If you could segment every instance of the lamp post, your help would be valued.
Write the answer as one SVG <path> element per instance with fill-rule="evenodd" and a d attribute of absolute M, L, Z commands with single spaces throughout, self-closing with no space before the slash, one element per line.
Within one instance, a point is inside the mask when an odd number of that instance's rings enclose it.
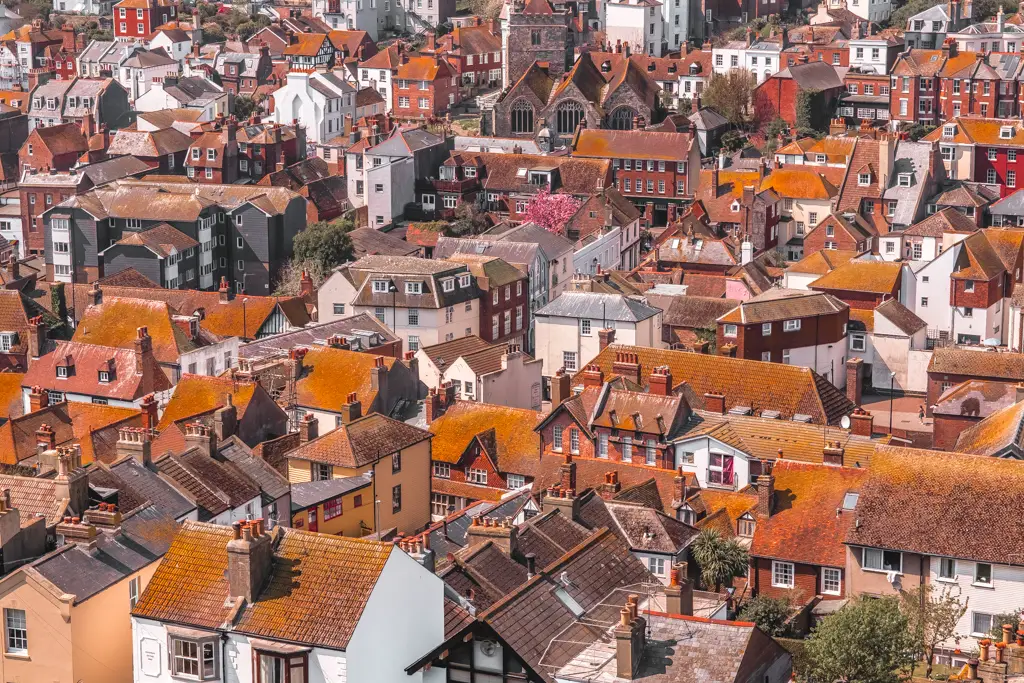
<path fill-rule="evenodd" d="M 890 372 L 890 401 L 889 424 L 889 435 L 892 436 L 893 430 L 893 413 L 894 391 L 894 386 L 895 372 Z"/>
<path fill-rule="evenodd" d="M 392 295 L 392 311 L 393 331 L 397 332 L 397 320 L 396 305 L 397 293 L 398 289 L 393 281 L 389 281 L 389 291 Z"/>
<path fill-rule="evenodd" d="M 248 300 L 247 297 L 243 297 L 242 302 L 243 321 L 242 340 L 243 342 L 246 341 L 247 324 L 246 323 L 246 304 Z"/>

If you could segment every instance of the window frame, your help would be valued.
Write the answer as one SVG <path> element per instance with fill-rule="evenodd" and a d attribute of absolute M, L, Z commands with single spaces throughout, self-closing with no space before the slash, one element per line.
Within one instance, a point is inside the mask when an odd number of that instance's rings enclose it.
<path fill-rule="evenodd" d="M 972 586 L 988 588 L 994 588 L 994 573 L 992 563 L 975 562 L 972 580 Z M 979 580 L 979 569 L 983 567 L 988 567 L 988 581 L 983 581 Z"/>
<path fill-rule="evenodd" d="M 795 563 L 783 561 L 773 560 L 771 568 L 771 587 L 790 589 L 795 588 Z M 789 583 L 784 583 L 779 580 L 780 576 L 784 581 L 787 568 Z"/>
<path fill-rule="evenodd" d="M 886 573 L 893 571 L 898 575 L 903 575 L 903 561 L 902 552 L 877 548 L 862 547 L 861 568 L 865 571 L 880 573 Z M 895 554 L 899 557 L 899 570 L 885 569 L 885 557 L 886 553 Z M 880 567 L 878 568 L 868 566 L 868 553 L 879 553 Z"/>
<path fill-rule="evenodd" d="M 842 570 L 834 567 L 822 567 L 821 578 L 821 584 L 820 589 L 823 594 L 830 595 L 841 595 L 842 591 Z M 836 586 L 835 590 L 830 590 L 827 588 L 829 581 L 829 573 L 834 573 Z"/>

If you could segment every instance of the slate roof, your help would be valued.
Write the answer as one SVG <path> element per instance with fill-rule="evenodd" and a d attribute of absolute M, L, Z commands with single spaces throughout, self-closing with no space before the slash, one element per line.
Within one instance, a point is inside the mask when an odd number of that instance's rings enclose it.
<path fill-rule="evenodd" d="M 271 576 L 252 604 L 244 605 L 235 622 L 234 631 L 251 636 L 332 649 L 346 649 L 365 607 L 391 553 L 400 551 L 393 544 L 276 527 L 272 535 L 273 553 Z M 226 546 L 232 535 L 232 528 L 194 522 L 185 522 L 133 611 L 133 616 L 212 630 L 218 629 L 234 608 L 228 597 Z M 305 578 L 295 582 L 296 571 Z M 325 629 L 322 624 L 330 622 L 331 628 Z"/>
<path fill-rule="evenodd" d="M 377 413 L 373 413 L 335 429 L 304 444 L 287 454 L 288 459 L 302 460 L 349 468 L 360 468 L 433 437 L 431 433 Z"/>
<path fill-rule="evenodd" d="M 252 450 L 235 435 L 217 444 L 218 457 L 231 463 L 254 484 L 258 487 L 263 496 L 263 504 L 269 504 L 290 493 L 290 485 L 287 478 L 278 473 L 267 461 L 253 455 Z"/>
<path fill-rule="evenodd" d="M 210 519 L 226 511 L 241 507 L 260 496 L 260 490 L 250 478 L 231 462 L 220 461 L 197 448 L 192 448 L 178 455 L 168 453 L 153 462 L 159 472 L 173 481 L 198 502 L 201 518 Z"/>
<path fill-rule="evenodd" d="M 619 499 L 607 501 L 592 492 L 580 506 L 580 521 L 592 530 L 606 526 L 623 538 L 634 552 L 646 552 L 670 554 L 675 556 L 688 546 L 698 534 L 698 530 L 658 510 L 636 503 L 623 502 Z"/>
<path fill-rule="evenodd" d="M 181 253 L 188 249 L 199 247 L 199 242 L 167 223 L 160 223 L 146 230 L 135 232 L 126 232 L 116 244 L 122 246 L 143 246 L 159 258 L 164 259 L 174 254 Z"/>
<path fill-rule="evenodd" d="M 31 575 L 42 578 L 59 592 L 73 597 L 72 604 L 80 604 L 161 558 L 169 547 L 177 527 L 173 519 L 162 516 L 156 508 L 149 506 L 126 515 L 118 530 L 99 530 L 93 546 L 72 542 L 27 565 L 23 570 Z"/>
<path fill-rule="evenodd" d="M 323 345 L 330 337 L 339 336 L 346 338 L 353 351 L 368 351 L 376 347 L 396 341 L 398 337 L 372 315 L 367 313 L 360 313 L 353 316 L 324 323 L 314 324 L 298 329 L 255 340 L 240 346 L 238 356 L 252 359 L 261 358 L 297 347 L 309 347 Z"/>
<path fill-rule="evenodd" d="M 607 321 L 634 323 L 646 320 L 659 314 L 661 310 L 647 305 L 641 301 L 624 295 L 571 291 L 566 291 L 533 314 L 537 317 L 555 317 L 586 318 Z"/>
<path fill-rule="evenodd" d="M 893 167 L 889 179 L 889 187 L 884 190 L 883 195 L 884 200 L 897 200 L 896 212 L 890 219 L 891 224 L 908 225 L 913 224 L 921 197 L 925 190 L 931 155 L 934 153 L 931 144 L 925 141 L 917 142 L 902 140 L 897 144 Z M 901 187 L 898 183 L 899 174 L 910 173 L 911 183 L 910 187 Z"/>
<path fill-rule="evenodd" d="M 910 236 L 921 236 L 932 237 L 941 239 L 942 235 L 948 232 L 974 232 L 978 226 L 969 218 L 961 212 L 951 207 L 947 207 L 929 216 L 906 229 L 903 234 Z"/>
<path fill-rule="evenodd" d="M 368 472 L 357 476 L 334 478 L 325 480 L 296 483 L 291 485 L 291 506 L 293 512 L 315 506 L 327 501 L 371 485 L 373 477 Z"/>
<path fill-rule="evenodd" d="M 353 245 L 353 256 L 358 259 L 366 255 L 414 256 L 419 252 L 419 247 L 388 233 L 371 228 L 358 228 L 348 233 Z"/>
<path fill-rule="evenodd" d="M 985 456 L 895 447 L 879 447 L 871 466 L 868 479 L 862 488 L 856 518 L 861 522 L 848 530 L 845 541 L 848 545 L 872 547 L 1010 565 L 1020 565 L 1024 556 L 1024 534 L 1019 533 L 1017 517 L 1010 516 L 999 525 L 989 523 L 991 510 L 1010 509 L 1019 504 L 1024 486 L 1024 472 L 1016 461 Z M 922 515 L 921 510 L 944 510 L 942 515 Z M 951 516 L 958 520 L 956 526 L 946 523 Z M 971 529 L 971 534 L 964 534 L 962 529 Z"/>
<path fill-rule="evenodd" d="M 159 475 L 157 468 L 144 466 L 133 458 L 123 458 L 108 466 L 110 471 L 144 497 L 163 515 L 178 520 L 196 509 L 196 504 L 187 498 L 165 479 Z"/>
<path fill-rule="evenodd" d="M 1016 386 L 1011 383 L 983 380 L 968 380 L 946 390 L 931 407 L 933 414 L 972 417 L 983 419 L 1004 408 L 1013 406 L 1016 402 Z M 960 433 L 961 438 L 969 430 Z M 967 448 L 957 450 L 969 452 Z"/>
<path fill-rule="evenodd" d="M 486 609 L 527 580 L 526 567 L 520 564 L 506 554 L 491 541 L 486 541 L 469 547 L 459 552 L 452 561 L 438 574 L 451 589 L 461 596 L 472 595 L 471 605 L 477 609 Z"/>

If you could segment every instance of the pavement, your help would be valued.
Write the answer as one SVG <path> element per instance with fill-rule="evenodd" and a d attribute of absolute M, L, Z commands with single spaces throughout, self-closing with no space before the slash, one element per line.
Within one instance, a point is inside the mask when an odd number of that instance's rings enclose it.
<path fill-rule="evenodd" d="M 892 399 L 892 407 L 893 427 L 898 430 L 931 433 L 933 429 L 933 419 L 926 416 L 923 421 L 919 417 L 919 408 L 925 404 L 925 397 L 896 394 Z M 863 395 L 861 407 L 871 413 L 874 417 L 874 429 L 876 433 L 889 431 L 890 401 L 889 395 Z"/>

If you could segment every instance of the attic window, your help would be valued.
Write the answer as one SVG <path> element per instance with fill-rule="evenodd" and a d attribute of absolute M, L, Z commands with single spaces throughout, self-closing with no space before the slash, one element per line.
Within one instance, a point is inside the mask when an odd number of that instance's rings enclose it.
<path fill-rule="evenodd" d="M 740 207 L 739 202 L 734 200 L 730 206 L 730 210 L 733 212 L 738 212 Z"/>
<path fill-rule="evenodd" d="M 691 75 L 696 75 L 700 73 L 701 69 L 701 65 L 697 63 L 691 63 L 689 67 L 689 71 Z"/>
<path fill-rule="evenodd" d="M 17 333 L 13 332 L 0 332 L 0 352 L 9 352 L 17 343 Z"/>
<path fill-rule="evenodd" d="M 59 378 L 67 378 L 69 375 L 69 367 L 67 366 L 61 365 L 56 367 L 56 376 Z"/>
<path fill-rule="evenodd" d="M 470 286 L 470 274 L 464 274 L 459 276 L 459 286 L 464 288 Z"/>
<path fill-rule="evenodd" d="M 956 125 L 955 124 L 951 125 L 947 125 L 943 127 L 943 134 L 942 132 L 943 137 L 948 137 L 950 138 L 956 136 Z"/>
<path fill-rule="evenodd" d="M 911 187 L 911 174 L 907 173 L 900 173 L 898 176 L 898 187 Z"/>
<path fill-rule="evenodd" d="M 475 167 L 467 166 L 463 169 L 466 178 L 475 178 L 477 175 L 477 170 Z"/>
<path fill-rule="evenodd" d="M 423 291 L 422 282 L 405 282 L 405 294 L 422 294 Z"/>
<path fill-rule="evenodd" d="M 111 375 L 112 373 L 108 370 L 100 370 L 98 373 L 98 381 L 101 383 L 109 383 L 111 379 Z"/>
<path fill-rule="evenodd" d="M 826 155 L 821 154 L 817 154 L 816 157 L 816 162 L 819 163 L 825 163 L 826 161 Z"/>
<path fill-rule="evenodd" d="M 375 293 L 384 293 L 388 292 L 388 280 L 374 280 L 372 284 L 372 291 Z"/>
<path fill-rule="evenodd" d="M 444 292 L 450 292 L 454 291 L 455 287 L 455 282 L 454 278 L 448 278 L 442 281 L 442 288 Z"/>
<path fill-rule="evenodd" d="M 842 509 L 847 511 L 855 509 L 859 500 L 859 493 L 855 492 L 847 492 L 844 497 L 842 507 Z"/>
<path fill-rule="evenodd" d="M 1000 129 L 1000 139 L 1012 139 L 1013 135 L 1013 130 L 1012 126 L 1002 126 Z"/>
<path fill-rule="evenodd" d="M 207 160 L 211 160 L 211 161 L 216 159 L 216 150 L 212 148 L 208 148 L 207 151 Z"/>
<path fill-rule="evenodd" d="M 866 186 L 870 185 L 870 181 L 871 177 L 869 173 L 862 173 L 858 175 L 858 186 Z"/>
<path fill-rule="evenodd" d="M 519 178 L 525 178 L 527 177 L 528 169 L 524 168 L 520 168 L 517 170 L 516 177 Z"/>
<path fill-rule="evenodd" d="M 565 607 L 571 611 L 576 618 L 581 617 L 585 612 L 582 606 L 573 598 L 568 593 L 563 587 L 557 587 L 554 592 L 555 595 Z"/>

